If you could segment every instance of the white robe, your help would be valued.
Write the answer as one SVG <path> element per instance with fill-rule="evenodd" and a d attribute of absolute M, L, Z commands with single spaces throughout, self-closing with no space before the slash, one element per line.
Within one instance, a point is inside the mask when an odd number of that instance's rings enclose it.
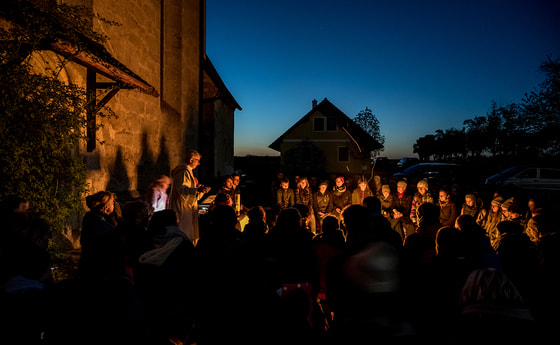
<path fill-rule="evenodd" d="M 175 168 L 172 173 L 172 183 L 170 196 L 169 207 L 177 213 L 178 219 L 178 226 L 180 230 L 184 232 L 195 245 L 199 237 L 198 212 L 198 202 L 204 194 L 197 191 L 196 180 L 190 168 L 186 165 L 180 165 Z"/>

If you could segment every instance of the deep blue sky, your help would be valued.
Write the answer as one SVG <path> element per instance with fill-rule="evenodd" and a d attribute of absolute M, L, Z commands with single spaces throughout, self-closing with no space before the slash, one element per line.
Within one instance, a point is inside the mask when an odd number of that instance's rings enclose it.
<path fill-rule="evenodd" d="M 381 133 L 386 138 L 384 155 L 393 158 L 414 156 L 412 147 L 416 140 L 439 129 L 462 128 L 464 120 L 486 115 L 493 99 L 500 105 L 520 102 L 525 94 L 535 89 L 545 77 L 537 68 L 548 56 L 560 58 L 560 0 L 385 0 L 381 1 L 333 0 L 207 0 L 207 53 L 228 88 L 243 109 L 235 114 L 235 155 L 278 155 L 267 147 L 310 110 L 313 98 L 320 101 L 326 98 L 351 118 L 368 106 L 380 121 Z"/>

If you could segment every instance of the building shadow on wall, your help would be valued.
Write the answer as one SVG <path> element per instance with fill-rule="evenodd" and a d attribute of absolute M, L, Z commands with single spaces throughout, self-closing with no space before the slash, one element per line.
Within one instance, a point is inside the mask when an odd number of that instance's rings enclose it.
<path fill-rule="evenodd" d="M 109 174 L 110 178 L 105 189 L 116 194 L 119 201 L 125 202 L 136 197 L 137 196 L 130 192 L 130 181 L 127 172 L 125 164 L 124 166 L 122 151 L 121 147 L 119 146 L 116 154 L 115 161 L 112 167 L 109 168 Z"/>
<path fill-rule="evenodd" d="M 152 181 L 156 179 L 157 176 L 163 174 L 169 176 L 170 172 L 170 167 L 169 154 L 163 137 L 160 138 L 160 143 L 159 154 L 155 160 L 154 158 L 154 154 L 148 143 L 148 134 L 144 132 L 142 136 L 142 148 L 141 157 L 137 166 L 137 180 L 138 192 L 141 196 L 145 195 L 147 188 Z"/>

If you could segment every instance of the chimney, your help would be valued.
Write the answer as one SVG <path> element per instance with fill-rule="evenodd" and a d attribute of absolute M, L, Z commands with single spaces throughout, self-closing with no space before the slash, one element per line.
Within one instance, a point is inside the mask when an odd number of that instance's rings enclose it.
<path fill-rule="evenodd" d="M 316 107 L 317 105 L 317 100 L 315 99 L 313 99 L 312 104 L 312 109 Z"/>

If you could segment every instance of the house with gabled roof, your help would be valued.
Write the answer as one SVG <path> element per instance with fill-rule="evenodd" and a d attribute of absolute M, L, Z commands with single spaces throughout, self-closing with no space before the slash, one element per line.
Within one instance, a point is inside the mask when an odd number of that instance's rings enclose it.
<path fill-rule="evenodd" d="M 382 148 L 383 146 L 326 98 L 318 104 L 314 99 L 312 103 L 312 109 L 271 144 L 268 147 L 281 153 L 282 169 L 295 175 L 312 174 L 328 176 L 334 174 L 339 174 L 347 176 L 354 176 L 368 174 L 371 169 L 371 152 Z"/>

